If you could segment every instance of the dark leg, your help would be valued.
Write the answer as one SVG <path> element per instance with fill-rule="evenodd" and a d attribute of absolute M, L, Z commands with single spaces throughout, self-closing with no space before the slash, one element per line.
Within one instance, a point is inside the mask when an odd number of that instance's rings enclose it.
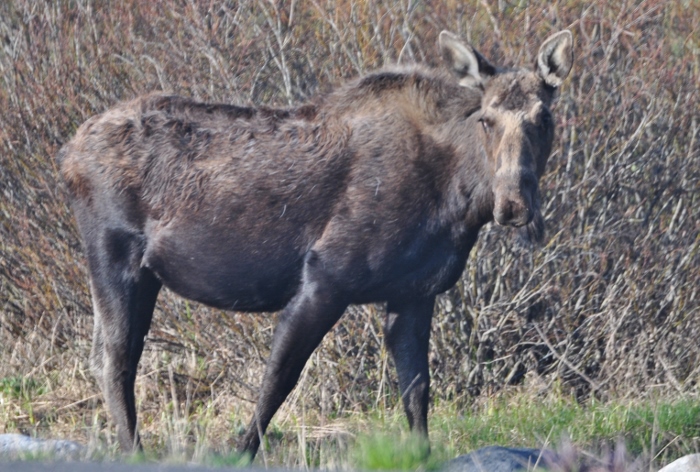
<path fill-rule="evenodd" d="M 428 356 L 430 329 L 435 297 L 430 297 L 425 299 L 389 303 L 384 326 L 384 333 L 387 346 L 394 359 L 399 379 L 399 384 L 405 411 L 411 430 L 424 436 L 428 437 L 427 417 L 429 397 L 429 379 Z"/>
<path fill-rule="evenodd" d="M 105 387 L 103 378 L 104 364 L 104 340 L 102 322 L 102 317 L 98 303 L 98 299 L 96 296 L 96 290 L 91 282 L 90 287 L 90 291 L 92 295 L 92 300 L 94 320 L 92 346 L 90 356 L 90 370 L 97 381 L 101 391 L 105 392 Z"/>
<path fill-rule="evenodd" d="M 154 307 L 161 283 L 149 269 L 140 267 L 141 245 L 137 236 L 125 232 L 108 230 L 102 240 L 88 245 L 88 258 L 90 267 L 95 319 L 93 346 L 91 354 L 91 368 L 96 376 L 117 429 L 120 446 L 125 451 L 132 451 L 140 446 L 136 428 L 136 410 L 134 388 L 137 368 L 144 346 L 144 339 L 150 327 Z"/>
<path fill-rule="evenodd" d="M 281 314 L 279 323 L 275 330 L 271 352 L 253 418 L 239 446 L 239 450 L 254 457 L 259 447 L 261 438 L 273 416 L 296 384 L 305 364 L 324 336 L 333 326 L 342 315 L 347 305 L 329 283 L 319 264 L 311 264 L 306 260 L 301 288 Z"/>

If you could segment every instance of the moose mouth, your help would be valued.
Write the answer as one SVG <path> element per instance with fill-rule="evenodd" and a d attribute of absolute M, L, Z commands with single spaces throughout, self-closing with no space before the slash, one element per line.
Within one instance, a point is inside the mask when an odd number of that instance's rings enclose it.
<path fill-rule="evenodd" d="M 528 211 L 528 213 L 524 218 L 520 218 L 514 221 L 510 221 L 507 225 L 512 227 L 519 228 L 523 227 L 527 225 L 532 221 L 534 217 L 534 213 L 530 211 Z"/>
<path fill-rule="evenodd" d="M 511 203 L 495 209 L 493 214 L 495 222 L 502 226 L 520 228 L 529 224 L 534 218 L 536 212 L 528 207 L 521 207 L 514 211 L 512 202 Z"/>

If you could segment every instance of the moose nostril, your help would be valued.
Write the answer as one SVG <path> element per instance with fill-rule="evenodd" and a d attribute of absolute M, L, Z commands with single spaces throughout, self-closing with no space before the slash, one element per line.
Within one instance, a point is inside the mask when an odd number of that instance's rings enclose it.
<path fill-rule="evenodd" d="M 504 225 L 509 223 L 513 217 L 513 204 L 511 201 L 507 200 L 498 205 L 494 214 L 496 220 L 499 224 Z"/>
<path fill-rule="evenodd" d="M 505 223 L 509 221 L 513 218 L 514 210 L 514 206 L 513 202 L 509 201 L 507 201 L 504 206 L 504 207 L 502 211 L 502 217 Z"/>
<path fill-rule="evenodd" d="M 532 211 L 523 203 L 511 200 L 506 200 L 500 205 L 499 205 L 494 213 L 494 216 L 497 222 L 502 225 L 506 225 L 521 226 L 528 223 L 531 219 Z"/>

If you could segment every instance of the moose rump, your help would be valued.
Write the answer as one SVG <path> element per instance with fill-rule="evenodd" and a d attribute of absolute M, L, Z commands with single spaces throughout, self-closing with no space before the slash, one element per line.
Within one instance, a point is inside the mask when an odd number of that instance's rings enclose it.
<path fill-rule="evenodd" d="M 562 31 L 543 43 L 534 71 L 496 69 L 470 46 L 443 31 L 439 47 L 448 67 L 444 70 L 417 66 L 384 70 L 362 77 L 302 107 L 286 109 L 255 108 L 201 103 L 177 96 L 149 95 L 119 105 L 87 121 L 57 155 L 86 251 L 95 318 L 91 364 L 117 427 L 120 444 L 127 451 L 139 446 L 134 390 L 137 367 L 160 288 L 165 285 L 182 296 L 222 309 L 256 312 L 281 311 L 254 415 L 240 445 L 254 457 L 269 421 L 295 385 L 308 358 L 350 303 L 388 302 L 384 326 L 385 341 L 394 359 L 410 428 L 427 436 L 429 375 L 427 357 L 430 325 L 435 297 L 457 282 L 481 226 L 494 219 L 501 224 L 520 227 L 531 234 L 541 235 L 538 183 L 551 148 L 554 124 L 548 112 L 555 90 L 571 69 L 571 34 Z"/>

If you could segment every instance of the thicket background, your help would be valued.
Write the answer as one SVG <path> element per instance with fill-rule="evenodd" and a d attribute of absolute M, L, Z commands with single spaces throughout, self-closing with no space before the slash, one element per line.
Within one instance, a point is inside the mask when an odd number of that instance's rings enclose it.
<path fill-rule="evenodd" d="M 568 27 L 575 36 L 575 64 L 554 109 L 558 132 L 542 188 L 548 234 L 542 247 L 521 246 L 512 231 L 490 225 L 483 230 L 459 285 L 438 300 L 431 341 L 432 398 L 467 412 L 476 399 L 514 384 L 540 392 L 556 389 L 581 401 L 670 397 L 697 398 L 700 375 L 700 153 L 700 3 L 696 0 L 597 1 L 473 0 L 462 1 L 314 0 L 167 1 L 10 0 L 0 3 L 0 391 L 21 392 L 3 403 L 0 433 L 35 429 L 73 421 L 73 438 L 90 434 L 86 425 L 103 425 L 106 418 L 95 383 L 86 368 L 93 325 L 84 256 L 53 157 L 83 121 L 122 100 L 159 89 L 207 101 L 275 105 L 298 103 L 343 81 L 387 64 L 421 62 L 437 65 L 436 37 L 443 28 L 459 34 L 497 64 L 530 67 L 541 42 L 552 33 Z M 224 420 L 208 434 L 235 440 L 236 427 L 250 411 L 267 355 L 275 316 L 220 312 L 187 302 L 163 291 L 141 365 L 137 389 L 144 439 L 170 416 L 207 415 Z M 315 411 L 327 418 L 399 403 L 394 371 L 381 341 L 381 306 L 351 308 L 314 355 L 281 416 L 292 410 Z"/>

